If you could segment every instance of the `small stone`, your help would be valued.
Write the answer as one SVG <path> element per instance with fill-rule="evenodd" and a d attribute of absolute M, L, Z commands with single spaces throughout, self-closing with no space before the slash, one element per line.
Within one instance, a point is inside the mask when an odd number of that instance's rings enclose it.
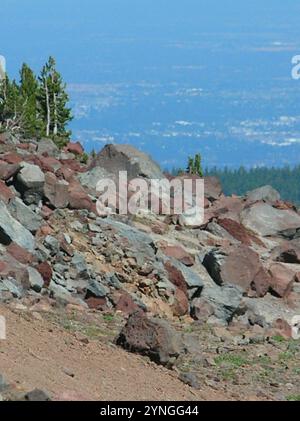
<path fill-rule="evenodd" d="M 33 391 L 27 393 L 24 397 L 25 400 L 28 401 L 51 401 L 50 397 L 47 394 L 47 393 L 42 390 L 38 389 L 34 389 Z"/>
<path fill-rule="evenodd" d="M 29 267 L 27 268 L 28 278 L 29 282 L 32 289 L 36 292 L 40 292 L 42 289 L 44 285 L 44 281 L 40 273 L 35 269 L 31 267 Z"/>
<path fill-rule="evenodd" d="M 60 244 L 58 240 L 54 237 L 50 235 L 47 235 L 44 241 L 44 245 L 50 250 L 53 255 L 57 254 L 59 252 L 60 248 Z"/>
<path fill-rule="evenodd" d="M 63 372 L 68 376 L 74 378 L 75 376 L 74 372 L 67 368 L 63 368 Z"/>
<path fill-rule="evenodd" d="M 84 227 L 80 222 L 76 220 L 77 221 L 73 221 L 70 225 L 71 228 L 78 232 L 82 232 L 84 228 Z"/>
<path fill-rule="evenodd" d="M 76 332 L 75 335 L 76 339 L 80 342 L 87 345 L 89 342 L 89 341 L 88 337 L 87 337 L 80 332 Z"/>
<path fill-rule="evenodd" d="M 7 390 L 8 385 L 6 381 L 5 380 L 5 379 L 1 373 L 0 375 L 0 392 L 3 392 L 6 388 Z"/>
<path fill-rule="evenodd" d="M 101 227 L 98 226 L 98 225 L 91 223 L 87 225 L 89 226 L 88 227 L 91 232 L 97 233 L 101 233 L 102 231 Z"/>
<path fill-rule="evenodd" d="M 198 378 L 197 377 L 195 373 L 189 372 L 182 372 L 179 377 L 179 378 L 183 383 L 187 384 L 195 389 L 199 390 L 201 389 Z"/>
<path fill-rule="evenodd" d="M 87 288 L 87 294 L 86 298 L 93 297 L 99 298 L 103 298 L 106 297 L 109 291 L 105 286 L 98 282 L 93 280 L 91 280 Z"/>

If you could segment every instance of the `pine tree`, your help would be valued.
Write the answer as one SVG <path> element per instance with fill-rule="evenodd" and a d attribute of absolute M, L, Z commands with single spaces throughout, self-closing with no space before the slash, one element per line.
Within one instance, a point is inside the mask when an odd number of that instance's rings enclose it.
<path fill-rule="evenodd" d="M 189 174 L 193 174 L 194 172 L 194 159 L 191 157 L 189 157 L 188 160 L 187 173 Z"/>
<path fill-rule="evenodd" d="M 0 124 L 1 130 L 14 132 L 18 132 L 22 125 L 22 103 L 20 95 L 20 91 L 19 87 L 15 81 L 10 81 L 7 75 L 1 80 L 0 85 Z"/>
<path fill-rule="evenodd" d="M 47 137 L 52 137 L 61 145 L 68 141 L 71 133 L 67 129 L 67 124 L 72 120 L 71 111 L 67 106 L 69 99 L 66 89 L 66 85 L 61 76 L 56 69 L 56 63 L 54 58 L 50 57 L 48 61 L 43 68 L 39 80 L 39 100 L 44 122 L 44 135 Z"/>
<path fill-rule="evenodd" d="M 199 153 L 195 155 L 194 168 L 195 172 L 198 176 L 203 177 L 202 163 L 202 159 L 200 154 Z"/>
<path fill-rule="evenodd" d="M 38 138 L 41 132 L 43 125 L 42 119 L 39 110 L 39 106 L 37 98 L 38 90 L 38 83 L 33 71 L 29 68 L 27 64 L 23 64 L 22 68 L 20 72 L 20 92 L 22 104 L 23 113 L 22 124 L 22 131 L 25 137 L 28 138 L 33 137 Z"/>
<path fill-rule="evenodd" d="M 202 160 L 201 156 L 200 154 L 196 154 L 194 158 L 190 157 L 188 159 L 187 173 L 190 174 L 199 175 L 197 176 L 203 177 Z"/>

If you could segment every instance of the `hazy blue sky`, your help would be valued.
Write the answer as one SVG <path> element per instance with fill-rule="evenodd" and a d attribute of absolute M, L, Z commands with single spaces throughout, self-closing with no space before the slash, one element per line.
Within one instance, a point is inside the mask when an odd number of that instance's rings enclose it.
<path fill-rule="evenodd" d="M 171 40 L 180 42 L 193 40 L 199 33 L 218 33 L 220 43 L 225 34 L 236 32 L 243 33 L 254 39 L 261 33 L 274 31 L 291 40 L 299 34 L 299 20 L 300 6 L 298 0 L 251 0 L 250 2 L 238 0 L 42 0 L 1 0 L 0 52 L 7 57 L 9 71 L 14 74 L 22 61 L 27 61 L 35 68 L 39 68 L 49 54 L 55 55 L 68 80 L 73 81 L 95 79 L 93 73 L 97 67 L 115 63 L 132 69 L 131 76 L 135 77 L 134 68 L 142 61 L 147 64 L 162 59 L 166 52 L 161 41 L 160 48 L 151 48 L 151 44 L 158 40 L 167 42 Z M 137 38 L 141 41 L 132 48 L 132 41 Z M 230 46 L 230 36 L 227 40 Z"/>
<path fill-rule="evenodd" d="M 6 56 L 9 76 L 17 77 L 22 62 L 26 62 L 37 72 L 51 54 L 57 58 L 58 67 L 69 86 L 71 104 L 76 118 L 71 125 L 74 137 L 81 140 L 88 148 L 100 149 L 105 142 L 131 143 L 150 153 L 164 165 L 184 165 L 187 155 L 201 151 L 206 165 L 282 165 L 286 163 L 297 163 L 300 150 L 300 83 L 291 79 L 291 57 L 300 53 L 300 0 L 49 0 L 0 0 L 1 21 L 0 30 L 0 53 Z"/>

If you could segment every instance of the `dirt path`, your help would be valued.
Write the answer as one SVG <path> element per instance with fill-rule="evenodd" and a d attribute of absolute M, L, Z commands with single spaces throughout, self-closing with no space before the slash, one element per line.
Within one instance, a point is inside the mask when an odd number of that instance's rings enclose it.
<path fill-rule="evenodd" d="M 29 390 L 37 387 L 47 391 L 53 399 L 76 400 L 80 399 L 89 400 L 197 400 L 225 399 L 225 397 L 213 390 L 207 390 L 199 391 L 192 389 L 178 380 L 175 373 L 146 361 L 142 357 L 127 353 L 119 348 L 103 344 L 97 341 L 84 344 L 66 330 L 60 328 L 45 320 L 37 320 L 29 314 L 19 314 L 10 310 L 4 306 L 0 305 L 0 314 L 6 317 L 7 323 L 7 341 L 0 341 L 0 371 L 10 382 L 14 383 L 21 389 Z"/>

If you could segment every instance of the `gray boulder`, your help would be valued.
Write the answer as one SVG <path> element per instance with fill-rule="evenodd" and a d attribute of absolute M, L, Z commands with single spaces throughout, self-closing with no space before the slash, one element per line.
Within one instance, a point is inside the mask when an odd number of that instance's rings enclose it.
<path fill-rule="evenodd" d="M 43 172 L 42 171 L 39 166 L 32 164 L 24 162 L 21 163 L 22 168 L 18 174 L 17 177 L 18 181 L 23 185 L 25 189 L 29 189 L 40 190 L 42 189 L 45 181 L 45 177 Z"/>
<path fill-rule="evenodd" d="M 257 324 L 265 328 L 268 328 L 272 326 L 276 320 L 284 320 L 288 323 L 290 323 L 293 317 L 300 314 L 300 305 L 298 301 L 296 306 L 292 308 L 284 302 L 282 300 L 279 306 L 278 299 L 270 294 L 268 294 L 264 299 L 250 298 L 244 298 L 244 305 L 247 310 L 245 316 L 249 320 L 251 324 Z"/>
<path fill-rule="evenodd" d="M 214 201 L 218 199 L 221 196 L 222 192 L 222 187 L 219 179 L 215 177 L 205 177 L 204 180 L 204 186 L 205 190 L 204 193 L 206 198 L 210 201 Z"/>
<path fill-rule="evenodd" d="M 78 297 L 75 296 L 63 286 L 57 284 L 52 280 L 49 286 L 50 295 L 59 302 L 60 302 L 64 305 L 69 304 L 78 304 L 84 307 L 87 307 L 86 303 L 77 296 Z"/>
<path fill-rule="evenodd" d="M 48 156 L 54 157 L 58 156 L 59 152 L 59 150 L 58 148 L 52 140 L 47 138 L 42 138 L 44 139 L 39 140 L 37 148 L 37 152 L 39 155 L 48 154 Z"/>
<path fill-rule="evenodd" d="M 262 236 L 272 236 L 277 235 L 284 231 L 291 230 L 296 230 L 300 228 L 300 215 L 291 210 L 283 210 L 277 209 L 266 203 L 257 203 L 252 206 L 246 208 L 241 212 L 240 217 L 241 223 L 248 229 Z"/>
<path fill-rule="evenodd" d="M 21 283 L 21 282 L 18 281 L 11 277 L 8 277 L 4 279 L 0 279 L 0 299 L 3 292 L 9 292 L 13 297 L 17 298 L 21 298 L 24 294 L 24 289 Z"/>
<path fill-rule="evenodd" d="M 88 279 L 89 277 L 89 273 L 87 264 L 85 259 L 83 255 L 79 253 L 75 252 L 73 257 L 71 261 L 70 274 L 73 279 L 77 279 L 81 278 Z"/>
<path fill-rule="evenodd" d="M 249 202 L 264 201 L 271 202 L 275 202 L 279 200 L 280 200 L 280 196 L 279 192 L 267 184 L 266 186 L 261 187 L 247 193 L 246 197 L 248 201 Z"/>
<path fill-rule="evenodd" d="M 44 281 L 40 273 L 35 269 L 31 267 L 29 267 L 27 268 L 28 276 L 28 280 L 31 287 L 35 292 L 40 292 L 42 289 L 44 285 Z"/>
<path fill-rule="evenodd" d="M 78 174 L 77 178 L 83 187 L 85 187 L 91 190 L 96 190 L 97 183 L 101 180 L 106 179 L 112 179 L 112 174 L 105 169 L 99 166 L 97 166 L 86 172 Z"/>
<path fill-rule="evenodd" d="M 235 286 L 231 285 L 225 285 L 221 287 L 215 286 L 205 286 L 201 294 L 201 299 L 205 301 L 210 304 L 213 309 L 213 315 L 223 323 L 229 323 L 238 310 L 241 304 L 243 295 L 241 289 Z"/>
<path fill-rule="evenodd" d="M 128 175 L 128 179 L 139 177 L 142 177 L 150 179 L 161 179 L 165 178 L 158 164 L 155 163 L 149 156 L 129 145 L 110 145 L 105 146 L 101 152 L 97 156 L 94 160 L 91 167 L 100 167 L 110 173 L 117 177 L 119 176 L 119 171 L 127 171 Z"/>
<path fill-rule="evenodd" d="M 102 228 L 103 232 L 104 233 L 110 236 L 114 234 L 113 240 L 116 247 L 117 245 L 125 251 L 127 257 L 131 257 L 135 258 L 137 265 L 141 267 L 148 262 L 152 262 L 156 260 L 155 251 L 155 247 L 152 238 L 148 235 L 131 226 L 115 220 L 111 218 L 102 219 L 97 217 L 96 224 Z"/>
<path fill-rule="evenodd" d="M 39 229 L 43 221 L 42 217 L 34 212 L 27 206 L 26 206 L 22 200 L 16 197 L 12 199 L 9 203 L 7 207 L 11 215 L 25 227 L 30 231 L 34 233 Z"/>
<path fill-rule="evenodd" d="M 4 203 L 0 200 L 0 243 L 7 245 L 13 242 L 17 243 L 21 247 L 31 252 L 35 249 L 35 240 L 32 234 L 22 224 L 12 217 Z"/>
<path fill-rule="evenodd" d="M 30 163 L 22 162 L 21 165 L 22 168 L 16 177 L 16 181 L 15 185 L 16 189 L 20 192 L 25 203 L 29 205 L 33 204 L 38 205 L 43 196 L 43 189 L 45 180 L 45 176 L 39 166 Z"/>
<path fill-rule="evenodd" d="M 44 240 L 44 246 L 50 251 L 53 256 L 59 253 L 60 247 L 60 243 L 58 239 L 50 235 L 47 235 Z"/>
<path fill-rule="evenodd" d="M 106 297 L 109 291 L 110 290 L 99 282 L 95 280 L 90 280 L 87 287 L 87 293 L 86 298 L 93 297 L 99 298 L 103 298 Z"/>

